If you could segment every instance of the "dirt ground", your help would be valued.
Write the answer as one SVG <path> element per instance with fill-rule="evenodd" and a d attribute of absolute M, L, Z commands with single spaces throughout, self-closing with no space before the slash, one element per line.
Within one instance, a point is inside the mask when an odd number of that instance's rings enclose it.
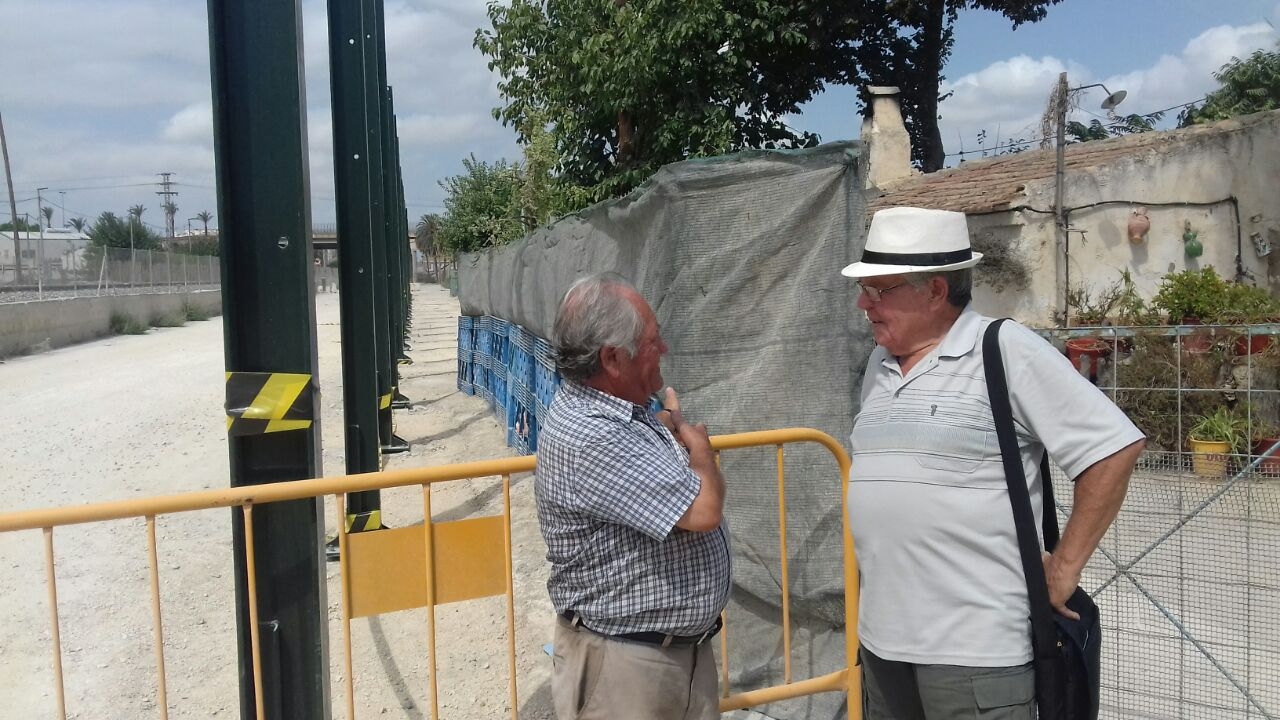
<path fill-rule="evenodd" d="M 0 362 L 0 426 L 6 430 L 0 456 L 0 511 L 60 506 L 227 487 L 221 322 L 215 320 L 118 337 Z M 69 718 L 159 718 L 156 666 L 151 625 L 145 524 L 139 520 L 64 528 L 54 532 L 60 628 Z M 175 718 L 238 717 L 238 691 L 229 511 L 219 509 L 164 516 L 157 523 L 169 716 Z M 457 302 L 437 285 L 415 285 L 412 365 L 401 367 L 401 391 L 414 402 L 410 411 L 396 411 L 397 433 L 412 444 L 412 452 L 391 457 L 389 469 L 509 456 L 504 430 L 483 401 L 455 389 Z M 0 695 L 8 717 L 51 717 L 55 712 L 49 604 L 41 532 L 0 534 Z M 508 718 L 504 597 L 441 606 L 437 611 L 440 717 L 444 718 Z M 413 610 L 352 622 L 356 717 L 429 719 L 425 610 Z M 550 718 L 549 661 L 541 648 L 551 637 L 552 617 L 545 591 L 545 552 L 533 510 L 531 476 L 513 478 L 512 497 L 520 718 Z M 325 476 L 343 474 L 338 294 L 319 293 L 316 300 Z M 433 494 L 433 511 L 438 521 L 501 512 L 501 486 L 496 479 L 457 482 Z M 334 718 L 347 718 L 337 563 L 327 565 L 332 706 Z M 382 497 L 384 521 L 394 528 L 422 522 L 419 490 L 386 491 Z M 337 518 L 332 498 L 326 500 L 325 517 L 331 535 Z"/>

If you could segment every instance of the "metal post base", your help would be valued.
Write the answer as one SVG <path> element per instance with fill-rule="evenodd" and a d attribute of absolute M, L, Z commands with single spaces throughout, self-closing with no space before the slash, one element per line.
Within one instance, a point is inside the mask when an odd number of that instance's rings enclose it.
<path fill-rule="evenodd" d="M 407 452 L 411 449 L 408 442 L 393 433 L 390 442 L 381 446 L 381 451 L 383 455 L 392 454 L 397 454 Z"/>

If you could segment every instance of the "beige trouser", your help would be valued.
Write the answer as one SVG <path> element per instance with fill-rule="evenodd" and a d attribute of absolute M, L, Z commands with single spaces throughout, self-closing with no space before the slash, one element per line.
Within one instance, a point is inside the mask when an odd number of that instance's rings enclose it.
<path fill-rule="evenodd" d="M 554 639 L 552 694 L 558 720 L 715 720 L 719 718 L 717 673 L 711 640 L 699 645 L 660 646 L 606 638 L 582 627 L 574 628 L 563 618 L 558 618 Z"/>

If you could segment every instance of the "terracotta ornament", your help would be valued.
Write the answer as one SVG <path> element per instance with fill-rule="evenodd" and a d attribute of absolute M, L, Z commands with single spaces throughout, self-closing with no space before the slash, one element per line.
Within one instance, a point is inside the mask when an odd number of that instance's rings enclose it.
<path fill-rule="evenodd" d="M 1144 207 L 1137 207 L 1132 213 L 1128 221 L 1127 228 L 1129 241 L 1133 244 L 1140 244 L 1145 241 L 1148 232 L 1150 228 L 1150 221 L 1147 215 L 1147 209 Z"/>

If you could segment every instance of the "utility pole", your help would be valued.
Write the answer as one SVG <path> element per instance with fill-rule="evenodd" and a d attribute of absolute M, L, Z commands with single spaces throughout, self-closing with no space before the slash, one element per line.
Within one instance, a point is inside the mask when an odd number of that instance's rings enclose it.
<path fill-rule="evenodd" d="M 65 191 L 58 191 L 60 196 L 60 208 L 62 212 L 62 221 L 61 226 L 65 228 L 66 227 L 65 208 Z"/>
<path fill-rule="evenodd" d="M 1056 125 L 1055 137 L 1055 184 L 1054 201 L 1056 274 L 1061 302 L 1059 310 L 1064 326 L 1068 320 L 1069 308 L 1066 303 L 1066 296 L 1069 291 L 1068 245 L 1066 215 L 1064 206 L 1065 126 L 1069 99 L 1067 73 L 1063 71 L 1059 77 L 1054 97 Z"/>
<path fill-rule="evenodd" d="M 44 253 L 44 207 L 42 203 L 42 191 L 48 189 L 48 187 L 39 187 L 37 190 L 37 204 L 38 214 L 37 221 L 39 228 L 39 243 L 36 254 L 37 268 L 38 297 L 42 298 L 42 289 L 43 277 L 45 272 Z"/>
<path fill-rule="evenodd" d="M 11 174 L 10 161 L 4 132 L 2 116 L 0 116 L 0 150 L 2 150 L 11 214 L 12 237 L 14 246 L 14 252 L 15 284 L 21 284 L 22 280 L 20 240 L 18 239 L 16 202 Z"/>
<path fill-rule="evenodd" d="M 171 246 L 175 234 L 175 217 L 176 207 L 171 198 L 178 195 L 180 193 L 171 189 L 172 185 L 170 177 L 173 173 L 169 172 L 163 172 L 158 174 L 163 178 L 160 183 L 162 190 L 156 192 L 157 195 L 161 195 L 164 199 L 162 207 L 165 212 L 167 238 Z"/>

